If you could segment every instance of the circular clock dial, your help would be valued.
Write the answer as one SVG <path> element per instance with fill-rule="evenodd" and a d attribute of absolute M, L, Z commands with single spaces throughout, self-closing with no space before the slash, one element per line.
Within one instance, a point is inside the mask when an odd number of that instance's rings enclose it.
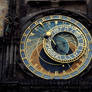
<path fill-rule="evenodd" d="M 63 24 L 61 25 L 53 27 L 51 30 L 48 30 L 51 32 L 51 36 L 47 39 L 45 39 L 43 40 L 43 44 L 44 48 L 43 46 L 45 52 L 46 52 L 49 57 L 58 62 L 65 63 L 73 62 L 81 57 L 85 52 L 86 47 L 87 43 L 85 39 L 85 37 L 81 30 L 77 27 L 72 24 L 66 24 L 68 25 Z M 57 49 L 56 52 L 53 48 L 53 44 L 54 44 L 55 49 Z M 78 46 L 75 45 L 72 41 L 78 44 Z M 75 47 L 75 49 L 73 52 L 73 47 Z M 71 40 L 71 36 L 72 36 L 72 40 L 71 42 L 70 38 Z M 75 38 L 76 41 L 75 42 L 74 39 Z M 53 43 L 52 45 L 51 42 L 53 42 Z M 72 34 L 73 35 L 74 35 L 73 37 Z"/>
<path fill-rule="evenodd" d="M 90 34 L 88 31 L 81 23 L 74 19 L 67 16 L 59 15 L 53 15 L 49 16 L 46 16 L 39 19 L 34 22 L 25 30 L 21 39 L 20 46 L 20 54 L 23 62 L 28 69 L 29 70 L 36 75 L 42 78 L 47 79 L 69 79 L 81 73 L 89 64 L 91 60 L 92 56 L 92 39 Z"/>
<path fill-rule="evenodd" d="M 61 33 L 56 35 L 52 38 L 53 41 L 51 43 L 52 49 L 56 52 L 62 55 L 66 55 L 69 51 L 69 46 L 67 40 L 61 36 Z"/>

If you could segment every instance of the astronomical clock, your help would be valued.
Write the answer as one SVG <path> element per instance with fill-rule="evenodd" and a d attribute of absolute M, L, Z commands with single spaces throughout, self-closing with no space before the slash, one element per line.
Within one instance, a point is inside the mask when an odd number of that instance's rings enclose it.
<path fill-rule="evenodd" d="M 78 91 L 76 90 L 81 91 L 82 89 L 87 90 L 91 89 L 92 85 L 92 4 L 91 0 L 0 0 L 0 92 L 10 92 L 10 90 L 13 92 L 17 92 L 17 90 L 24 92 L 27 90 L 27 92 L 29 92 L 32 90 L 35 92 L 36 90 L 42 92 L 60 92 L 62 89 L 62 92 L 69 92 L 73 90 Z"/>
<path fill-rule="evenodd" d="M 52 79 L 59 79 L 64 80 L 71 79 L 75 77 L 80 75 L 89 65 L 91 61 L 92 57 L 92 38 L 90 33 L 88 29 L 79 21 L 70 16 L 61 14 L 49 14 L 36 19 L 31 23 L 27 26 L 23 32 L 20 43 L 20 54 L 22 61 L 27 69 L 28 70 L 35 75 L 41 78 L 49 80 Z"/>

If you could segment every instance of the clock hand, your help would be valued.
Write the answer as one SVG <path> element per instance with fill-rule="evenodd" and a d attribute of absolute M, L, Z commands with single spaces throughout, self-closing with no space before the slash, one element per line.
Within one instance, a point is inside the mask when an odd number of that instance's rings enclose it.
<path fill-rule="evenodd" d="M 51 40 L 54 44 L 56 47 L 56 42 L 52 39 Z"/>
<path fill-rule="evenodd" d="M 49 30 L 48 32 L 46 32 L 45 36 L 43 37 L 47 39 L 51 36 L 51 32 Z M 56 44 L 55 42 L 52 37 L 51 41 L 54 43 L 55 46 Z"/>

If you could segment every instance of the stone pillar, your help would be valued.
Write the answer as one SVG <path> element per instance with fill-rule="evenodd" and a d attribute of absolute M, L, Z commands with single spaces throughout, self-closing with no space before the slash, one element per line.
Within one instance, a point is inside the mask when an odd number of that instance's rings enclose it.
<path fill-rule="evenodd" d="M 87 0 L 88 14 L 91 18 L 92 16 L 92 0 Z"/>

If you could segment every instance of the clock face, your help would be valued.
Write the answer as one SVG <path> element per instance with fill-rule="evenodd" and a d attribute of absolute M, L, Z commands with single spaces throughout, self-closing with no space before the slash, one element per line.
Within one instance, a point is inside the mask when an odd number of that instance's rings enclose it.
<path fill-rule="evenodd" d="M 20 46 L 20 54 L 23 62 L 28 69 L 29 70 L 34 74 L 42 78 L 47 79 L 69 79 L 74 77 L 81 73 L 85 69 L 86 69 L 90 62 L 92 57 L 92 39 L 90 34 L 88 31 L 81 23 L 74 19 L 67 16 L 59 15 L 49 15 L 51 16 L 46 16 L 39 19 L 34 22 L 25 30 L 21 39 Z"/>

